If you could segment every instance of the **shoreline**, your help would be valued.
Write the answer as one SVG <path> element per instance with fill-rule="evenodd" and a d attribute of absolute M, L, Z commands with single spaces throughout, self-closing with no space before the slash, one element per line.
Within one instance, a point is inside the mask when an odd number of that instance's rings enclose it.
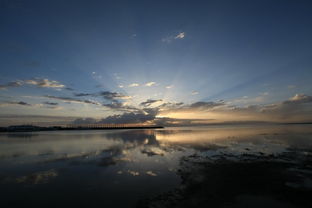
<path fill-rule="evenodd" d="M 1 132 L 30 132 L 49 131 L 63 131 L 82 130 L 112 130 L 131 129 L 152 129 L 165 128 L 162 126 L 133 126 L 123 127 L 117 126 L 119 127 L 40 127 L 26 128 L 22 128 L 10 129 L 10 127 L 1 128 L 0 131 Z"/>

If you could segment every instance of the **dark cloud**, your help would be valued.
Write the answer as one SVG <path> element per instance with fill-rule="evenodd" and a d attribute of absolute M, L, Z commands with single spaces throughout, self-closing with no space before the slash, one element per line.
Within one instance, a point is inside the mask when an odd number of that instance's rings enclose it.
<path fill-rule="evenodd" d="M 206 102 L 202 101 L 193 103 L 188 105 L 184 105 L 183 102 L 178 103 L 174 103 L 168 102 L 163 104 L 157 107 L 161 110 L 169 112 L 170 111 L 174 112 L 181 111 L 205 111 L 214 109 L 215 107 L 224 106 L 226 105 L 224 101 L 220 100 L 222 101 L 216 102 Z"/>
<path fill-rule="evenodd" d="M 75 103 L 88 104 L 99 105 L 103 105 L 100 103 L 95 101 L 89 100 L 84 100 L 68 97 L 64 97 L 52 96 L 46 95 L 48 96 L 44 96 L 44 97 L 52 99 L 60 100 L 66 102 Z"/>
<path fill-rule="evenodd" d="M 165 103 L 164 103 L 159 106 L 157 106 L 161 109 L 172 109 L 181 108 L 179 107 L 183 106 L 184 103 L 182 102 L 177 103 L 175 102 L 167 102 Z"/>
<path fill-rule="evenodd" d="M 11 102 L 9 103 L 14 104 L 26 106 L 30 106 L 32 105 L 23 101 L 18 101 L 20 102 Z"/>
<path fill-rule="evenodd" d="M 78 97 L 88 96 L 92 96 L 95 94 L 85 93 L 74 93 L 74 95 Z"/>
<path fill-rule="evenodd" d="M 148 109 L 141 110 L 135 109 L 138 111 L 134 112 L 126 112 L 126 113 L 109 116 L 98 121 L 96 119 L 90 118 L 80 118 L 73 121 L 73 124 L 89 124 L 100 123 L 117 124 L 121 124 L 132 123 L 130 124 L 139 123 L 143 123 L 149 121 L 153 121 L 158 113 L 158 109 L 152 109 L 146 108 Z M 109 106 L 113 108 L 117 108 L 120 106 L 113 106 L 115 107 Z"/>
<path fill-rule="evenodd" d="M 63 88 L 66 86 L 55 80 L 44 79 L 38 78 L 33 78 L 35 79 L 25 80 L 21 80 L 10 82 L 6 84 L 0 85 L 0 89 L 4 89 L 12 87 L 18 87 L 22 86 L 26 84 L 30 85 L 34 85 L 38 87 L 45 88 Z"/>
<path fill-rule="evenodd" d="M 111 102 L 113 103 L 103 104 L 103 106 L 113 109 L 117 110 L 124 109 L 124 107 L 122 103 L 120 102 Z"/>
<path fill-rule="evenodd" d="M 155 103 L 160 102 L 163 100 L 161 99 L 149 99 L 139 104 L 142 106 L 147 107 Z"/>
<path fill-rule="evenodd" d="M 296 94 L 296 95 L 292 97 L 288 100 L 283 102 L 283 104 L 296 104 L 311 103 L 312 101 L 312 96 L 310 96 L 303 94 Z"/>
<path fill-rule="evenodd" d="M 4 101 L 6 102 L 2 102 L 1 101 L 0 106 L 7 106 L 16 105 L 27 106 L 31 106 L 33 105 L 23 101 Z"/>
<path fill-rule="evenodd" d="M 130 97 L 132 96 L 128 96 L 121 93 L 115 92 L 105 91 L 101 91 L 103 92 L 93 93 L 75 93 L 74 95 L 78 97 L 91 96 L 97 97 L 101 97 L 105 99 L 106 100 L 110 101 L 117 102 L 117 100 L 124 100 L 132 98 Z"/>
<path fill-rule="evenodd" d="M 44 102 L 42 103 L 46 105 L 50 105 L 55 106 L 60 104 L 53 102 Z"/>
<path fill-rule="evenodd" d="M 109 108 L 113 110 L 122 111 L 135 111 L 140 110 L 137 108 L 132 106 L 126 105 L 122 102 L 119 100 L 123 100 L 130 99 L 131 97 L 118 92 L 102 91 L 104 92 L 92 93 L 75 93 L 74 95 L 77 97 L 85 97 L 87 96 L 100 97 L 104 98 L 106 101 L 110 101 L 109 103 L 105 103 L 101 104 L 103 106 Z"/>
<path fill-rule="evenodd" d="M 101 96 L 107 100 L 111 100 L 124 99 L 130 99 L 131 97 L 132 96 L 128 96 L 120 93 L 107 91 L 104 91 L 97 94 L 100 96 Z"/>
<path fill-rule="evenodd" d="M 192 108 L 203 109 L 209 109 L 219 106 L 226 104 L 223 102 L 204 102 L 200 101 L 202 102 L 196 102 L 188 106 L 187 108 L 191 108 L 192 110 Z"/>
<path fill-rule="evenodd" d="M 257 108 L 260 112 L 273 118 L 279 119 L 283 121 L 292 120 L 312 121 L 312 96 L 310 96 L 302 94 L 296 94 L 296 95 L 285 101 L 284 102 L 266 105 L 261 107 L 257 106 Z"/>
<path fill-rule="evenodd" d="M 10 82 L 6 84 L 0 85 L 0 91 L 2 89 L 6 89 L 12 87 L 18 87 L 23 85 L 23 81 L 12 81 L 14 82 Z"/>
<path fill-rule="evenodd" d="M 131 113 L 126 113 L 119 115 L 117 115 L 109 116 L 99 121 L 99 123 L 110 123 L 114 124 L 129 123 L 143 123 L 148 121 L 152 121 L 154 120 L 156 115 L 155 114 L 143 113 L 139 113 L 129 112 Z"/>
<path fill-rule="evenodd" d="M 113 102 L 105 104 L 102 104 L 102 106 L 109 108 L 113 110 L 120 111 L 125 111 L 130 112 L 130 111 L 132 112 L 141 111 L 141 110 L 133 106 L 125 105 L 125 104 L 118 101 L 113 101 Z"/>

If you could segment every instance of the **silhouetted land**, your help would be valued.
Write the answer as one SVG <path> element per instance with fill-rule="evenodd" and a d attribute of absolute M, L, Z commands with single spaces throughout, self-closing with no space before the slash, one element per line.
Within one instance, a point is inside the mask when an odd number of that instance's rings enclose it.
<path fill-rule="evenodd" d="M 103 130 L 122 129 L 148 129 L 165 128 L 162 126 L 157 126 L 155 125 L 147 126 L 141 125 L 143 126 L 134 125 L 136 126 L 122 125 L 118 125 L 98 126 L 59 126 L 45 127 L 29 125 L 17 125 L 19 126 L 0 127 L 0 132 L 24 132 L 43 131 L 56 131 L 75 130 Z"/>

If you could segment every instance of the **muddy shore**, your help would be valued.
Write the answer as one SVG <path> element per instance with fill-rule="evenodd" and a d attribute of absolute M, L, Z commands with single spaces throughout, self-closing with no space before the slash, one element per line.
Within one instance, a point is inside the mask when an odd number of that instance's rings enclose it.
<path fill-rule="evenodd" d="M 174 207 L 178 208 L 193 207 L 270 207 L 274 208 L 283 207 L 312 207 L 312 203 L 310 199 L 312 195 L 312 150 L 288 149 L 285 153 L 266 155 L 262 152 L 254 153 L 246 153 L 239 155 L 223 154 L 211 156 L 207 156 L 200 154 L 196 154 L 182 158 L 180 164 L 180 169 L 177 170 L 177 174 L 181 177 L 182 181 L 179 187 L 169 192 L 140 201 L 137 207 L 142 208 Z"/>

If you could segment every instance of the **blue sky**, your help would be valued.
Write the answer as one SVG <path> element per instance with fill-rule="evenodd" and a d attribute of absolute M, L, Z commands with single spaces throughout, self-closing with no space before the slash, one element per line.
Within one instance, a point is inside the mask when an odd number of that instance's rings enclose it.
<path fill-rule="evenodd" d="M 312 95 L 312 57 L 311 53 L 312 43 L 312 3 L 308 1 L 167 1 L 47 1 L 1 0 L 0 13 L 1 34 L 0 39 L 0 101 L 1 115 L 17 115 L 66 116 L 103 118 L 113 115 L 125 113 L 124 109 L 117 109 L 101 105 L 118 102 L 124 105 L 142 109 L 141 103 L 147 100 L 161 100 L 157 104 L 184 102 L 183 110 L 197 102 L 226 102 L 227 106 L 245 108 L 252 105 L 265 105 L 281 103 L 290 99 L 297 95 L 308 96 Z M 98 105 L 58 99 L 65 98 L 81 99 L 79 93 L 93 94 L 82 98 L 100 103 Z M 109 92 L 131 97 L 127 99 L 108 99 L 98 94 L 101 92 Z M 22 81 L 20 86 L 12 86 L 8 83 Z M 46 102 L 57 103 L 56 105 L 42 104 Z M 17 104 L 23 101 L 29 105 Z"/>

